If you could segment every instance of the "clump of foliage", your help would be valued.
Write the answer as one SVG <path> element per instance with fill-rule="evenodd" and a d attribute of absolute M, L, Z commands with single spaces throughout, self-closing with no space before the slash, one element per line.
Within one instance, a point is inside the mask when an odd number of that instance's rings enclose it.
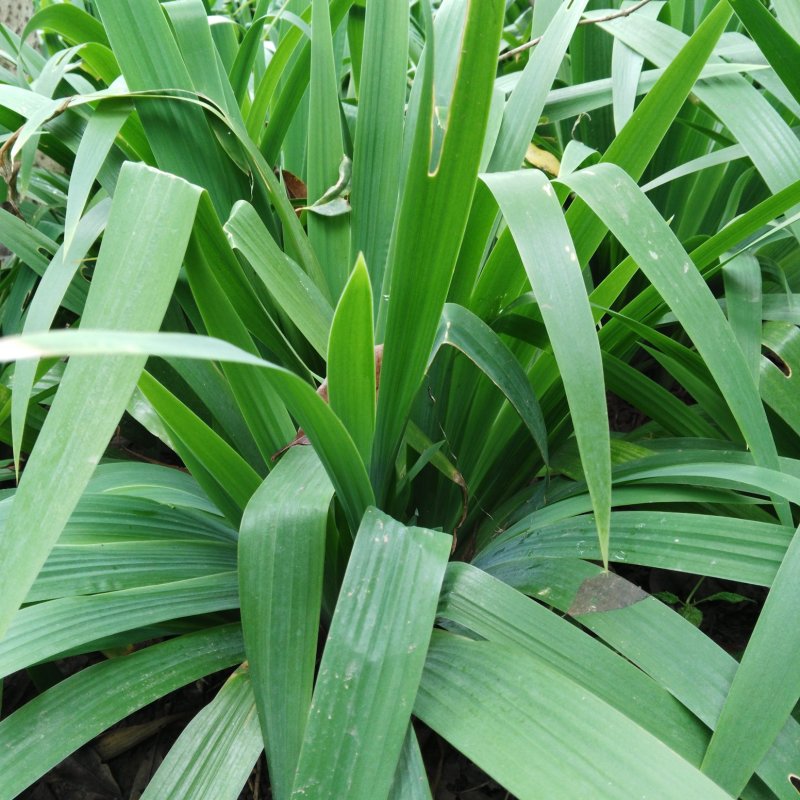
<path fill-rule="evenodd" d="M 20 478 L 0 499 L 0 665 L 4 676 L 73 654 L 102 651 L 110 656 L 53 685 L 0 722 L 0 796 L 11 798 L 90 739 L 158 697 L 215 671 L 236 668 L 215 699 L 191 721 L 152 780 L 145 798 L 235 798 L 264 749 L 274 798 L 430 798 L 412 716 L 429 726 L 517 797 L 787 798 L 797 795 L 789 777 L 800 770 L 800 728 L 792 713 L 800 695 L 800 540 L 794 529 L 800 494 L 800 255 L 799 17 L 793 1 L 652 2 L 608 9 L 595 2 L 472 0 L 328 0 L 204 4 L 199 0 L 42 3 L 21 38 L 2 30 L 0 169 L 6 185 L 0 240 L 11 251 L 0 280 L 1 438 L 9 447 L 8 478 Z M 740 663 L 679 613 L 625 579 L 623 565 L 655 567 L 770 589 Z M 121 420 L 136 444 L 147 437 L 181 469 L 106 450 Z M 633 414 L 634 425 L 610 427 L 606 393 Z M 37 150 L 58 162 L 59 171 L 37 166 Z"/>

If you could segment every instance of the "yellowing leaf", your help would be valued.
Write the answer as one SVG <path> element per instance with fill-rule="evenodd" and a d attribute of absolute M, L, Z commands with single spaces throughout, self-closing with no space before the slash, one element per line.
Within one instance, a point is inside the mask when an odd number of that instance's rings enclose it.
<path fill-rule="evenodd" d="M 532 144 L 529 144 L 525 156 L 525 162 L 532 166 L 536 167 L 554 176 L 558 176 L 560 169 L 560 161 L 551 153 Z"/>

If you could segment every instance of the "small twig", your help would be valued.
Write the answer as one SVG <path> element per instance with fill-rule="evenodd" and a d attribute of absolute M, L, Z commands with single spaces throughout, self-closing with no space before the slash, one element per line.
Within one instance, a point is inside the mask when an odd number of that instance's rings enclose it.
<path fill-rule="evenodd" d="M 612 20 L 626 17 L 635 12 L 650 2 L 650 0 L 642 0 L 625 9 L 600 17 L 581 19 L 577 25 L 584 25 L 595 24 Z M 542 40 L 544 36 L 540 36 L 522 45 L 507 51 L 499 56 L 498 61 L 507 60 L 521 53 L 538 45 Z"/>

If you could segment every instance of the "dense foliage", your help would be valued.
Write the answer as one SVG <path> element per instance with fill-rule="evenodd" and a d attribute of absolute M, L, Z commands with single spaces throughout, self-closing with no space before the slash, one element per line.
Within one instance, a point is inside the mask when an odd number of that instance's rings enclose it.
<path fill-rule="evenodd" d="M 654 0 L 608 7 L 594 0 L 339 0 L 230 2 L 191 0 L 42 0 L 22 37 L 0 29 L 0 170 L 5 183 L 0 240 L 10 252 L 0 273 L 0 439 L 8 446 L 7 481 L 0 500 L 0 676 L 31 669 L 42 692 L 0 721 L 0 798 L 13 798 L 87 741 L 176 688 L 226 668 L 232 674 L 213 701 L 190 722 L 146 790 L 145 798 L 236 798 L 264 749 L 274 798 L 430 798 L 413 718 L 431 728 L 518 798 L 791 798 L 800 764 L 800 591 L 800 401 L 800 71 L 800 14 L 795 0 Z M 713 603 L 742 608 L 759 600 L 757 621 L 744 646 L 728 653 L 699 623 Z M 100 653 L 90 666 L 63 680 L 44 682 L 41 666 L 77 653 Z M 653 595 L 652 568 L 690 577 L 691 591 Z M 720 591 L 696 594 L 705 579 Z"/>

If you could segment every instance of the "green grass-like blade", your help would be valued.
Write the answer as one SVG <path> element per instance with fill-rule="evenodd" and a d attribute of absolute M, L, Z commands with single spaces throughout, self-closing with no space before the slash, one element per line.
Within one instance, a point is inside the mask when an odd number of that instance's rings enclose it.
<path fill-rule="evenodd" d="M 611 477 L 610 446 L 601 354 L 591 310 L 577 258 L 564 217 L 552 186 L 542 172 L 530 170 L 521 172 L 487 175 L 483 178 L 496 197 L 517 245 L 539 306 L 564 386 L 572 417 L 575 434 L 593 502 L 601 553 L 605 563 L 608 559 Z"/>
<path fill-rule="evenodd" d="M 198 208 L 198 223 L 194 228 L 187 252 L 186 272 L 192 292 L 208 332 L 212 335 L 231 342 L 238 347 L 253 353 L 259 352 L 233 302 L 222 288 L 217 276 L 224 273 L 217 265 L 224 259 L 214 257 L 214 247 L 225 252 L 226 260 L 234 266 L 236 261 L 208 196 L 204 195 Z M 265 462 L 291 438 L 293 431 L 292 421 L 280 397 L 265 375 L 232 363 L 222 365 L 232 391 Z"/>
<path fill-rule="evenodd" d="M 189 723 L 171 749 L 141 796 L 142 800 L 161 800 L 168 797 L 172 800 L 237 800 L 262 749 L 262 744 L 249 672 L 244 665 L 236 670 L 226 682 L 215 698 Z"/>
<path fill-rule="evenodd" d="M 15 497 L 13 510 L 0 540 L 0 558 L 9 577 L 0 604 L 0 635 L 5 631 L 76 504 L 120 418 L 146 359 L 140 357 L 131 359 L 77 360 L 68 366 Z M 159 328 L 185 252 L 201 190 L 178 178 L 134 164 L 123 167 L 82 320 L 88 326 L 127 327 L 140 330 Z M 60 498 L 55 507 L 41 503 L 42 491 Z"/>
<path fill-rule="evenodd" d="M 409 725 L 403 744 L 393 784 L 388 796 L 388 800 L 433 800 L 425 766 L 413 726 Z"/>
<path fill-rule="evenodd" d="M 240 583 L 243 633 L 268 763 L 273 796 L 279 800 L 287 799 L 291 791 L 311 701 L 322 595 L 326 526 L 333 488 L 316 454 L 310 448 L 292 448 L 252 498 L 243 516 L 239 542 Z"/>
<path fill-rule="evenodd" d="M 233 524 L 238 524 L 244 507 L 260 482 L 260 476 L 227 442 L 174 395 L 147 372 L 143 372 L 138 383 L 139 390 L 169 431 L 174 448 L 209 496 L 226 515 Z"/>
<path fill-rule="evenodd" d="M 504 7 L 498 0 L 469 3 L 464 37 L 461 42 L 456 81 L 448 115 L 448 127 L 436 167 L 432 173 L 430 130 L 432 119 L 432 64 L 425 57 L 425 78 L 421 112 L 414 133 L 413 152 L 394 233 L 392 253 L 387 269 L 390 280 L 388 312 L 384 341 L 385 345 L 371 470 L 378 498 L 387 496 L 396 454 L 413 400 L 420 386 L 449 287 L 474 190 L 491 99 Z M 419 271 L 419 253 L 426 253 L 426 270 Z"/>
<path fill-rule="evenodd" d="M 105 227 L 109 215 L 110 200 L 103 200 L 96 205 L 78 222 L 69 249 L 65 242 L 56 252 L 38 286 L 35 294 L 29 305 L 23 328 L 24 332 L 49 329 L 61 305 L 72 305 L 68 300 L 70 293 L 74 297 L 76 289 L 84 287 L 75 283 L 75 277 L 89 249 L 100 235 Z M 35 381 L 38 363 L 32 360 L 15 368 L 11 410 L 12 417 L 11 426 L 15 467 L 18 472 L 28 406 Z"/>
<path fill-rule="evenodd" d="M 448 567 L 439 608 L 441 616 L 467 628 L 488 641 L 519 646 L 529 655 L 558 671 L 656 736 L 693 764 L 699 765 L 708 742 L 707 730 L 689 712 L 648 676 L 596 640 L 587 636 L 568 621 L 479 569 L 467 564 L 455 562 Z"/>
<path fill-rule="evenodd" d="M 642 728 L 556 670 L 531 657 L 519 646 L 480 641 L 438 632 L 433 637 L 414 713 L 521 800 L 533 800 L 547 794 L 556 797 L 590 797 L 610 800 L 651 794 L 660 798 L 679 800 L 692 797 L 720 800 L 730 797 L 698 770 Z"/>
<path fill-rule="evenodd" d="M 720 2 L 699 26 L 683 48 L 672 54 L 669 65 L 603 155 L 602 160 L 618 164 L 635 179 L 639 179 L 693 87 L 701 71 L 708 60 L 732 13 L 726 3 Z M 580 262 L 585 264 L 605 236 L 605 227 L 580 203 L 572 205 L 567 215 Z"/>
<path fill-rule="evenodd" d="M 374 306 L 378 306 L 398 198 L 401 164 L 404 108 L 406 97 L 406 67 L 408 59 L 409 18 L 406 0 L 387 0 L 387 2 L 368 3 L 366 7 L 362 68 L 359 89 L 359 117 L 354 146 L 351 192 L 351 264 L 359 253 L 363 253 L 371 278 Z"/>
<path fill-rule="evenodd" d="M 409 721 L 433 625 L 439 591 L 450 549 L 450 536 L 419 528 L 407 528 L 374 509 L 369 509 L 357 535 L 333 617 L 320 667 L 292 796 L 298 798 L 386 797 L 391 787 Z"/>
<path fill-rule="evenodd" d="M 325 465 L 353 529 L 357 529 L 364 512 L 374 499 L 364 465 L 351 438 L 340 421 L 310 385 L 294 374 L 224 341 L 197 335 L 170 333 L 145 334 L 114 331 L 83 330 L 50 332 L 22 337 L 6 337 L 0 341 L 0 361 L 42 357 L 46 355 L 80 355 L 125 354 L 129 357 L 152 355 L 164 357 L 209 359 L 259 367 L 265 371 L 287 406 L 291 407 Z M 141 380 L 147 382 L 147 392 L 157 389 L 159 394 L 170 394 L 145 372 Z M 193 426 L 205 425 L 181 403 L 180 417 L 193 415 Z M 225 445 L 230 453 L 241 460 L 229 446 Z M 203 438 L 202 434 L 196 439 L 199 446 Z"/>
<path fill-rule="evenodd" d="M 715 726 L 737 666 L 736 660 L 706 636 L 694 625 L 654 598 L 648 598 L 631 605 L 611 611 L 580 615 L 578 622 L 647 673 L 672 694 L 710 728 Z M 568 610 L 583 581 L 601 575 L 600 567 L 577 559 L 546 559 L 534 565 L 526 558 L 519 562 L 509 561 L 504 564 L 487 565 L 487 571 L 522 591 L 535 597 L 545 591 L 548 604 L 563 612 Z M 787 774 L 795 769 L 800 736 L 800 725 L 791 719 L 758 769 L 758 774 L 781 800 L 792 800 L 797 794 L 787 780 Z"/>
<path fill-rule="evenodd" d="M 796 100 L 800 103 L 800 77 L 796 68 L 800 54 L 800 44 L 788 30 L 757 0 L 730 0 L 731 6 L 781 80 Z"/>
<path fill-rule="evenodd" d="M 237 608 L 239 603 L 235 571 L 182 581 L 94 595 L 69 597 L 36 604 L 20 610 L 0 644 L 0 672 L 4 677 L 39 661 L 46 661 L 61 652 L 115 633 L 179 617 Z"/>
<path fill-rule="evenodd" d="M 321 356 L 326 357 L 328 339 L 333 312 L 330 303 L 308 276 L 282 252 L 253 207 L 243 201 L 236 204 L 224 227 L 233 248 L 237 250 L 245 257 L 279 306 L 294 323 Z"/>
<path fill-rule="evenodd" d="M 703 771 L 733 795 L 740 793 L 787 722 L 800 696 L 800 671 L 792 668 L 800 651 L 800 630 L 796 624 L 800 611 L 800 594 L 797 590 L 797 576 L 800 569 L 800 534 L 796 532 L 775 578 L 732 683 L 702 765 Z"/>
<path fill-rule="evenodd" d="M 245 194 L 243 176 L 234 169 L 218 144 L 201 109 L 190 103 L 143 101 L 138 107 L 149 141 L 160 167 L 183 177 L 209 190 L 219 214 L 227 214 L 233 203 Z M 97 4 L 106 32 L 130 90 L 175 89 L 194 91 L 195 87 L 160 4 L 155 0 L 142 0 L 136 3 L 121 3 L 116 0 L 100 0 Z"/>
<path fill-rule="evenodd" d="M 740 347 L 705 282 L 666 223 L 627 174 L 614 164 L 600 164 L 569 176 L 563 181 L 581 196 L 620 240 L 681 323 L 699 351 L 727 402 L 758 462 L 766 466 L 777 468 L 777 452 L 761 401 Z"/>
<path fill-rule="evenodd" d="M 95 42 L 108 46 L 109 42 L 104 28 L 101 22 L 93 17 L 84 10 L 71 4 L 58 4 L 41 8 L 28 21 L 22 33 L 21 40 L 26 41 L 29 34 L 36 30 L 51 30 L 56 32 L 72 43 Z"/>
<path fill-rule="evenodd" d="M 237 623 L 180 637 L 122 657 L 100 663 L 83 670 L 38 696 L 0 723 L 0 735 L 4 744 L 0 756 L 0 790 L 5 797 L 16 797 L 25 788 L 72 752 L 121 719 L 173 690 L 241 661 L 244 656 L 240 629 Z"/>
<path fill-rule="evenodd" d="M 328 188 L 336 184 L 344 152 L 344 147 L 340 121 L 338 90 L 329 5 L 328 0 L 312 0 L 311 68 L 309 90 L 308 145 L 308 184 L 309 202 L 316 202 Z M 332 297 L 338 299 L 346 283 L 350 264 L 350 234 L 347 216 L 326 217 L 309 212 L 307 222 L 309 239 L 316 253 Z"/>
<path fill-rule="evenodd" d="M 757 382 L 761 357 L 762 298 L 762 280 L 759 261 L 753 254 L 743 253 L 728 261 L 723 268 L 726 305 L 728 321 L 748 364 L 753 379 Z"/>
<path fill-rule="evenodd" d="M 331 330 L 327 376 L 329 405 L 346 426 L 367 467 L 370 459 L 375 423 L 376 391 L 376 356 L 374 351 L 372 294 L 369 275 L 363 257 L 359 257 L 337 307 Z"/>
<path fill-rule="evenodd" d="M 546 463 L 548 458 L 547 430 L 539 403 L 523 369 L 511 351 L 494 331 L 479 318 L 463 307 L 449 303 L 445 305 L 432 354 L 433 359 L 441 346 L 448 345 L 458 349 L 477 365 L 503 393 L 518 413 L 531 434 Z"/>
<path fill-rule="evenodd" d="M 609 559 L 616 563 L 638 564 L 661 569 L 668 569 L 765 586 L 771 585 L 793 534 L 793 529 L 771 523 L 702 514 L 648 511 L 618 511 L 611 514 L 613 545 Z M 494 558 L 508 558 L 515 549 L 519 558 L 573 558 L 577 556 L 589 560 L 598 559 L 599 551 L 592 539 L 592 520 L 585 516 L 571 517 L 549 524 L 537 523 L 531 527 L 515 525 L 514 534 L 500 544 L 488 546 L 480 555 L 480 563 L 488 563 Z"/>
<path fill-rule="evenodd" d="M 190 541 L 171 537 L 166 527 L 172 520 L 162 515 L 149 503 L 137 512 L 155 525 L 153 541 L 119 541 L 114 537 L 92 544 L 56 544 L 26 598 L 26 602 L 39 602 L 63 597 L 118 591 L 181 581 L 236 569 L 235 544 L 211 541 Z M 132 516 L 119 512 L 120 521 L 130 521 Z M 191 608 L 188 613 L 195 614 L 195 609 Z"/>

